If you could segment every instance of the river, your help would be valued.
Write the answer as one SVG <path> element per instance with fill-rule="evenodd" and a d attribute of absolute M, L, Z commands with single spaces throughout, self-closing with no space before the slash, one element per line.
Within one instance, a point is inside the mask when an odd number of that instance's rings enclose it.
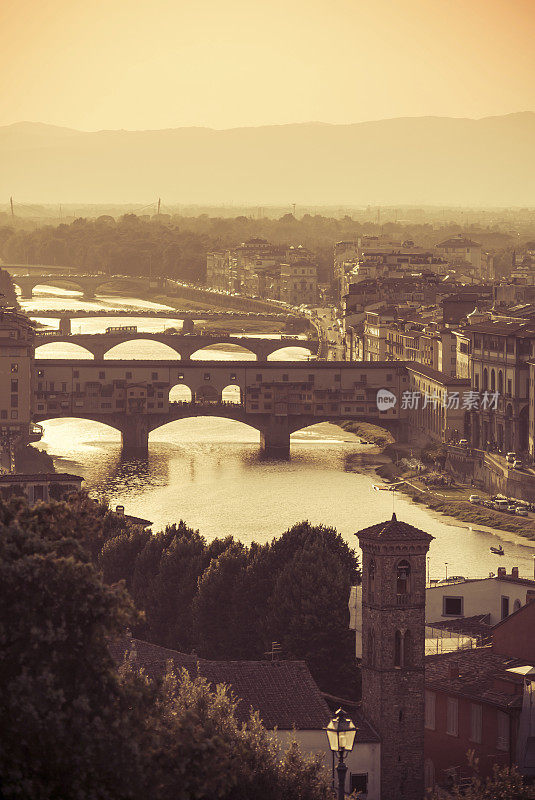
<path fill-rule="evenodd" d="M 416 505 L 401 494 L 373 491 L 374 469 L 382 458 L 374 446 L 360 444 L 357 437 L 325 422 L 291 435 L 291 461 L 265 461 L 260 458 L 258 432 L 238 422 L 216 418 L 195 418 L 171 423 L 151 433 L 147 459 L 122 458 L 119 433 L 98 423 L 84 420 L 52 420 L 44 423 L 45 436 L 37 446 L 52 455 L 57 470 L 81 474 L 91 495 L 125 506 L 126 513 L 152 520 L 155 531 L 182 518 L 209 540 L 230 534 L 246 543 L 268 541 L 303 519 L 336 527 L 352 546 L 356 546 L 355 531 L 390 517 L 395 509 L 397 517 L 434 535 L 429 554 L 429 574 L 433 578 L 455 575 L 484 577 L 499 566 L 519 566 L 521 575 L 533 577 L 533 543 L 526 543 L 511 534 L 475 529 Z M 177 323 L 170 308 L 169 320 L 135 318 L 135 309 L 166 308 L 155 304 L 123 298 L 109 297 L 87 302 L 77 292 L 42 291 L 32 301 L 20 301 L 23 308 L 37 318 L 39 310 L 87 308 L 96 311 L 132 307 L 132 317 L 73 320 L 73 332 L 100 332 L 108 325 L 137 324 L 139 330 L 161 330 Z M 157 343 L 135 341 L 114 348 L 114 357 L 169 357 Z M 72 347 L 51 343 L 41 354 L 48 357 L 73 356 Z M 220 359 L 255 358 L 250 354 L 213 350 L 209 357 Z M 299 359 L 307 357 L 300 348 L 287 348 L 275 357 Z M 506 555 L 500 558 L 491 554 L 488 547 L 502 542 Z"/>

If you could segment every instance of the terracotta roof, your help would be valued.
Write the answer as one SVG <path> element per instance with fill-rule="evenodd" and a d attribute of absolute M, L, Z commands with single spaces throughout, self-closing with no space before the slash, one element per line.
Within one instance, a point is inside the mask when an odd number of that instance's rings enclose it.
<path fill-rule="evenodd" d="M 391 520 L 373 525 L 361 530 L 355 534 L 360 540 L 374 540 L 385 541 L 389 540 L 396 541 L 423 541 L 430 542 L 434 537 L 427 533 L 415 527 L 401 521 L 398 521 L 395 513 L 393 513 Z"/>
<path fill-rule="evenodd" d="M 185 667 L 192 676 L 204 676 L 212 685 L 227 684 L 239 700 L 237 708 L 237 717 L 240 722 L 247 722 L 251 708 L 259 712 L 264 725 L 269 729 L 293 730 L 322 729 L 332 716 L 326 702 L 304 661 L 210 661 L 128 637 L 123 637 L 110 643 L 109 648 L 111 655 L 119 666 L 126 658 L 153 678 L 161 677 L 165 673 L 167 662 L 171 661 L 177 670 Z"/>
<path fill-rule="evenodd" d="M 490 645 L 467 650 L 462 650 L 436 655 L 427 656 L 425 660 L 425 685 L 428 690 L 463 696 L 494 705 L 505 709 L 521 707 L 523 694 L 514 692 L 515 684 L 522 686 L 521 682 L 504 671 L 517 666 L 525 666 L 525 661 L 508 657 L 494 652 Z M 451 677 L 451 667 L 458 668 L 458 677 Z"/>

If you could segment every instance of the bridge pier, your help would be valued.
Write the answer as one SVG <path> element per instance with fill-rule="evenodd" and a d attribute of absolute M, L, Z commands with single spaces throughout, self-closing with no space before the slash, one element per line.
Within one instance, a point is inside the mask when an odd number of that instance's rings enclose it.
<path fill-rule="evenodd" d="M 287 417 L 278 416 L 274 416 L 269 418 L 261 432 L 261 447 L 263 452 L 266 457 L 282 460 L 288 460 L 290 457 L 290 430 Z"/>
<path fill-rule="evenodd" d="M 132 452 L 139 454 L 148 452 L 148 444 L 149 430 L 148 421 L 146 415 L 139 414 L 132 414 L 124 417 L 121 428 L 122 446 L 124 452 Z"/>

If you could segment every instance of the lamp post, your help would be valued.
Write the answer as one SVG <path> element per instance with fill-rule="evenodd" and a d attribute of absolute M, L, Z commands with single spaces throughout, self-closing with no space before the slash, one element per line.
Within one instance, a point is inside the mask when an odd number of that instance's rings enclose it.
<path fill-rule="evenodd" d="M 331 751 L 338 754 L 338 763 L 337 767 L 338 783 L 338 800 L 344 800 L 345 796 L 345 783 L 347 767 L 344 761 L 347 754 L 352 751 L 357 730 L 354 724 L 346 714 L 344 710 L 340 708 L 325 729 L 328 739 Z"/>

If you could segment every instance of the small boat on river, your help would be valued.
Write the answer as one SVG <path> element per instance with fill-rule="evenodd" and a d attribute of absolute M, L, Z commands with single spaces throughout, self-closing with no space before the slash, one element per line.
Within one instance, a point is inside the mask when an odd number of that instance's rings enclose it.
<path fill-rule="evenodd" d="M 497 555 L 504 555 L 504 551 L 502 546 L 501 545 L 498 547 L 491 546 L 490 549 L 491 552 Z"/>

